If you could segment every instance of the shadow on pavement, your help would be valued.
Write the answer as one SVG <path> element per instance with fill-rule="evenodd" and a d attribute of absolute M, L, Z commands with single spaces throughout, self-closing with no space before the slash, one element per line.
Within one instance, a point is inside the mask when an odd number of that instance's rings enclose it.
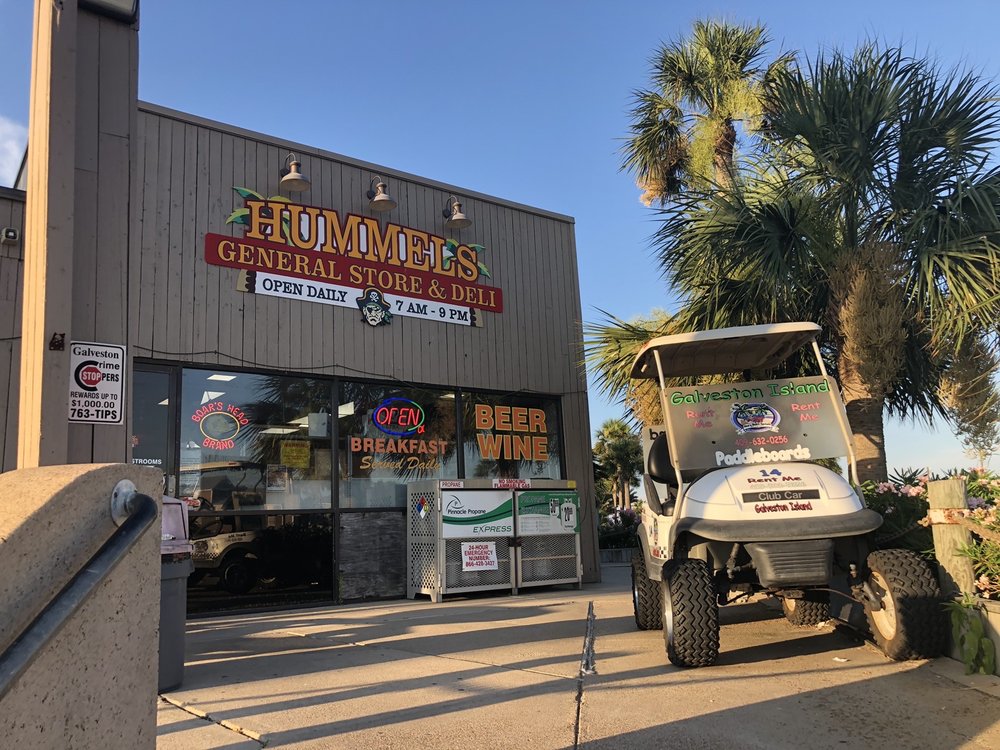
<path fill-rule="evenodd" d="M 337 661 L 342 658 L 350 667 L 357 667 L 359 658 L 374 666 L 393 661 L 431 655 L 449 654 L 458 657 L 468 651 L 486 651 L 571 638 L 573 645 L 557 657 L 535 660 L 534 670 L 555 662 L 578 661 L 584 627 L 578 619 L 543 620 L 559 609 L 558 604 L 483 608 L 459 607 L 439 608 L 431 613 L 421 610 L 391 613 L 373 620 L 331 616 L 329 612 L 318 613 L 315 618 L 298 615 L 290 621 L 276 621 L 270 631 L 244 621 L 236 621 L 230 626 L 219 624 L 208 634 L 203 629 L 197 637 L 187 637 L 184 691 L 229 684 L 234 680 L 300 675 L 337 668 Z M 445 624 L 469 636 L 444 638 L 440 634 L 415 632 L 420 626 Z"/>
<path fill-rule="evenodd" d="M 771 700 L 757 700 L 747 691 L 740 692 L 737 684 L 726 689 L 737 692 L 727 698 L 719 694 L 717 702 L 745 702 L 741 706 L 700 712 L 671 721 L 668 716 L 699 711 L 682 694 L 691 687 L 687 683 L 658 691 L 661 721 L 645 728 L 587 740 L 585 727 L 580 750 L 660 749 L 670 747 L 698 749 L 818 748 L 932 748 L 939 750 L 1000 747 L 1000 701 L 978 693 L 974 698 L 931 672 L 928 664 L 894 674 L 801 692 Z M 601 722 L 590 716 L 585 721 L 599 734 Z M 640 718 L 636 723 L 649 723 L 649 714 Z"/>

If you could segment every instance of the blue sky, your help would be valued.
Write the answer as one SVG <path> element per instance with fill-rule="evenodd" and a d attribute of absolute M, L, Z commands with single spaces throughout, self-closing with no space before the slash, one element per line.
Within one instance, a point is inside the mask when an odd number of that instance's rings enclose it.
<path fill-rule="evenodd" d="M 651 212 L 640 204 L 632 179 L 618 171 L 620 140 L 627 131 L 630 91 L 647 83 L 648 59 L 660 42 L 684 34 L 698 17 L 765 22 L 778 46 L 814 55 L 824 47 L 852 47 L 867 36 L 877 36 L 950 65 L 967 65 L 1000 80 L 999 17 L 994 3 L 972 0 L 948 5 L 924 0 L 842 1 L 838 3 L 765 2 L 610 2 L 517 0 L 489 3 L 383 0 L 378 3 L 142 0 L 139 95 L 141 99 L 576 217 L 584 319 L 593 322 L 601 308 L 625 319 L 672 305 L 647 243 L 656 225 Z M 32 3 L 27 0 L 0 0 L 0 184 L 9 184 L 23 147 L 28 108 Z M 935 433 L 922 425 L 890 424 L 887 437 L 889 467 L 928 466 L 936 470 L 971 463 L 945 427 Z M 591 392 L 592 429 L 622 411 Z"/>

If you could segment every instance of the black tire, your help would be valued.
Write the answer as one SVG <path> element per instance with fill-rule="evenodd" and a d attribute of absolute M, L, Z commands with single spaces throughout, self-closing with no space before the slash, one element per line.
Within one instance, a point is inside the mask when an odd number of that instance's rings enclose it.
<path fill-rule="evenodd" d="M 868 583 L 885 606 L 877 611 L 866 605 L 867 620 L 876 644 L 892 660 L 902 660 L 937 657 L 945 650 L 947 636 L 947 622 L 942 604 L 943 598 L 935 575 L 923 559 L 910 550 L 892 549 L 874 551 L 868 557 L 867 562 L 869 570 Z"/>
<path fill-rule="evenodd" d="M 253 562 L 244 555 L 237 554 L 226 558 L 220 568 L 221 572 L 220 579 L 223 588 L 233 594 L 245 594 L 254 588 L 258 580 L 256 568 Z"/>
<path fill-rule="evenodd" d="M 631 567 L 633 608 L 636 625 L 639 630 L 655 630 L 662 627 L 662 612 L 661 593 L 658 583 L 648 578 L 644 563 L 641 549 L 637 549 L 633 557 Z"/>
<path fill-rule="evenodd" d="M 782 598 L 782 607 L 785 617 L 790 624 L 797 626 L 813 626 L 818 625 L 830 619 L 830 609 L 828 596 L 823 596 L 816 594 L 800 599 Z"/>
<path fill-rule="evenodd" d="M 673 664 L 680 667 L 700 667 L 714 665 L 719 653 L 719 623 L 717 599 L 710 571 L 706 563 L 700 560 L 684 560 L 667 565 L 661 583 L 664 637 L 668 659 Z"/>

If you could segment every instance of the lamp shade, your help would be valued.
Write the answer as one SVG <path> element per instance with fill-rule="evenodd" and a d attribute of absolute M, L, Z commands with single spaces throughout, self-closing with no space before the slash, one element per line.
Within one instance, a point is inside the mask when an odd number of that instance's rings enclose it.
<path fill-rule="evenodd" d="M 375 212 L 384 212 L 392 210 L 398 206 L 397 202 L 388 194 L 385 183 L 380 181 L 375 186 L 374 192 L 369 191 L 370 202 L 368 207 Z"/>
<path fill-rule="evenodd" d="M 463 229 L 471 226 L 472 222 L 462 211 L 462 207 L 460 201 L 454 200 L 451 205 L 451 212 L 445 222 L 446 228 L 453 230 Z"/>
<path fill-rule="evenodd" d="M 301 163 L 298 161 L 291 161 L 288 173 L 283 175 L 280 181 L 281 189 L 291 192 L 301 192 L 309 189 L 311 182 L 301 172 Z"/>

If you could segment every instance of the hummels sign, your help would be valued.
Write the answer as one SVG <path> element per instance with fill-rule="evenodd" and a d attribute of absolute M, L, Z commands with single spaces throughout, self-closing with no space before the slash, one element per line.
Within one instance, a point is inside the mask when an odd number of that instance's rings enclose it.
<path fill-rule="evenodd" d="M 241 290 L 362 309 L 374 299 L 386 306 L 388 314 L 374 319 L 364 318 L 371 326 L 388 323 L 395 314 L 467 325 L 482 325 L 481 311 L 498 313 L 503 311 L 502 290 L 481 283 L 491 275 L 481 256 L 486 250 L 482 245 L 466 244 L 389 222 L 382 228 L 377 219 L 289 202 L 279 195 L 267 199 L 245 188 L 234 188 L 244 199 L 244 207 L 233 212 L 226 222 L 245 226 L 243 239 L 210 233 L 205 236 L 205 256 L 207 263 L 241 270 Z"/>

